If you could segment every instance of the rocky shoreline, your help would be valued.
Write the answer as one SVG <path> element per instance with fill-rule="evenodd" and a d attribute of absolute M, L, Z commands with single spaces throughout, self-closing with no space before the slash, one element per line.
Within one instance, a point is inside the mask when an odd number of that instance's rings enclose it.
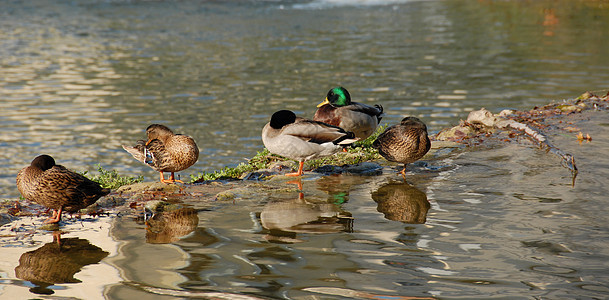
<path fill-rule="evenodd" d="M 563 165 L 573 173 L 573 183 L 578 172 L 573 155 L 566 153 L 552 145 L 547 136 L 547 131 L 561 132 L 572 135 L 574 139 L 580 142 L 589 142 L 594 138 L 580 131 L 574 123 L 585 118 L 584 112 L 594 112 L 609 110 L 609 95 L 601 97 L 589 93 L 585 93 L 578 98 L 550 104 L 527 111 L 505 111 L 495 114 L 483 109 L 471 112 L 466 120 L 455 126 L 441 131 L 432 138 L 432 149 L 423 160 L 432 159 L 441 148 L 442 156 L 450 152 L 443 150 L 483 145 L 491 146 L 503 143 L 523 143 L 546 148 L 563 159 Z M 275 194 L 303 192 L 301 185 L 287 182 L 292 179 L 281 175 L 294 170 L 296 163 L 284 160 L 273 163 L 267 168 L 244 173 L 239 179 L 201 180 L 188 184 L 180 185 L 155 182 L 142 182 L 120 187 L 96 203 L 81 211 L 82 215 L 94 216 L 108 214 L 144 214 L 144 208 L 150 201 L 178 204 L 173 206 L 159 205 L 166 210 L 183 208 L 193 201 L 200 202 L 218 203 L 259 196 L 263 194 Z M 11 232 L 19 232 L 19 226 L 15 225 L 21 217 L 38 217 L 42 220 L 44 208 L 33 203 L 14 201 L 4 201 L 0 208 L 0 224 L 5 228 L 10 228 L 9 232 L 4 231 L 4 236 L 11 236 Z M 312 172 L 323 175 L 348 174 L 372 176 L 382 174 L 385 166 L 394 166 L 378 156 L 376 159 L 353 164 L 340 165 L 328 164 L 314 169 Z M 56 224 L 36 228 L 47 230 L 57 230 Z M 359 155 L 356 153 L 340 153 L 336 155 Z M 157 208 L 149 208 L 153 211 Z"/>

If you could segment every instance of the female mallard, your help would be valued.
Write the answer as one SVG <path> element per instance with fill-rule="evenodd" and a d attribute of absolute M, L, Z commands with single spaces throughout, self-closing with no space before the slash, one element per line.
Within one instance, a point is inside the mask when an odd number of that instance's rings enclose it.
<path fill-rule="evenodd" d="M 146 132 L 148 137 L 148 141 L 139 140 L 136 145 L 132 147 L 122 145 L 123 149 L 130 153 L 135 159 L 146 164 L 160 173 L 160 181 L 166 183 L 184 182 L 175 179 L 174 173 L 184 170 L 193 165 L 198 159 L 199 153 L 199 149 L 193 139 L 187 135 L 175 134 L 166 126 L 158 124 L 153 124 L 147 127 Z M 170 179 L 166 180 L 162 172 L 171 172 Z"/>
<path fill-rule="evenodd" d="M 304 119 L 296 116 L 292 111 L 286 110 L 281 110 L 274 113 L 271 118 L 270 122 L 265 125 L 262 131 L 262 139 L 265 146 L 270 152 L 275 154 L 299 161 L 299 170 L 295 173 L 285 174 L 288 176 L 299 176 L 303 174 L 303 166 L 305 160 L 331 155 L 341 150 L 343 145 L 350 144 L 357 141 L 352 132 L 348 132 L 338 127 L 315 121 Z"/>
<path fill-rule="evenodd" d="M 374 132 L 382 117 L 383 113 L 383 108 L 379 105 L 371 106 L 355 102 L 351 102 L 351 97 L 347 90 L 343 87 L 337 87 L 332 89 L 328 92 L 325 100 L 317 106 L 318 108 L 314 116 L 313 120 L 322 122 L 342 128 L 347 131 L 353 132 L 356 138 L 363 140 L 370 136 Z"/>
<path fill-rule="evenodd" d="M 53 216 L 45 221 L 45 223 L 58 223 L 61 219 L 62 210 L 73 213 L 94 203 L 101 197 L 110 193 L 110 189 L 103 188 L 96 182 L 92 181 L 80 174 L 71 171 L 60 165 L 56 165 L 54 159 L 48 155 L 40 155 L 33 160 L 30 166 L 23 168 L 18 174 L 16 180 L 18 189 L 24 198 L 54 210 Z"/>
<path fill-rule="evenodd" d="M 427 134 L 427 127 L 421 120 L 415 117 L 407 117 L 402 120 L 400 124 L 388 127 L 383 133 L 379 135 L 373 143 L 373 147 L 377 149 L 382 156 L 387 160 L 404 164 L 404 168 L 399 173 L 405 178 L 405 172 L 406 164 L 411 163 L 423 157 L 429 151 L 431 144 Z"/>

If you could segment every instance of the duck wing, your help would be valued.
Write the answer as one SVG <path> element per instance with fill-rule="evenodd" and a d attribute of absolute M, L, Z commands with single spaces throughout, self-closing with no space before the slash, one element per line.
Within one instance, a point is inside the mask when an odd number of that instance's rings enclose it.
<path fill-rule="evenodd" d="M 398 151 L 398 144 L 401 144 L 402 139 L 401 132 L 398 127 L 394 125 L 388 128 L 382 133 L 378 136 L 376 140 L 373 142 L 372 147 L 378 150 L 380 155 L 388 160 L 393 161 L 397 161 L 393 154 L 394 152 Z"/>
<path fill-rule="evenodd" d="M 124 150 L 131 154 L 135 159 L 149 166 L 154 170 L 159 171 L 165 168 L 169 164 L 171 164 L 171 157 L 163 142 L 158 139 L 152 139 L 146 146 L 146 141 L 140 139 L 135 146 L 122 146 Z"/>
<path fill-rule="evenodd" d="M 349 144 L 357 141 L 352 132 L 348 132 L 339 127 L 315 121 L 299 118 L 295 122 L 285 126 L 282 130 L 281 134 L 290 135 L 297 137 L 305 141 L 319 144 L 331 142 L 335 144 Z"/>
<path fill-rule="evenodd" d="M 154 169 L 158 171 L 164 170 L 170 168 L 173 164 L 173 159 L 170 153 L 163 142 L 157 139 L 155 139 L 150 141 L 146 147 L 146 153 L 144 162 Z"/>
<path fill-rule="evenodd" d="M 98 183 L 91 180 L 80 174 L 71 171 L 60 165 L 56 165 L 50 169 L 44 171 L 43 175 L 39 178 L 36 190 L 38 195 L 36 195 L 38 199 L 32 199 L 46 206 L 56 209 L 63 206 L 66 211 L 72 212 L 90 205 L 94 203 L 97 199 L 110 193 L 110 189 L 102 188 Z"/>
<path fill-rule="evenodd" d="M 352 104 L 348 106 L 350 110 L 363 113 L 377 118 L 377 122 L 380 122 L 381 119 L 384 114 L 383 111 L 383 107 L 380 105 L 376 104 L 373 106 L 355 102 L 352 102 Z"/>

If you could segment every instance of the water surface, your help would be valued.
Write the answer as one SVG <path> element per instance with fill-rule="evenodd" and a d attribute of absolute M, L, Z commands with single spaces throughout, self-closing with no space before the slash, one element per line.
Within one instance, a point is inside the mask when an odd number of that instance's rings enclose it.
<path fill-rule="evenodd" d="M 78 170 L 94 171 L 96 163 L 108 169 L 154 178 L 153 171 L 133 160 L 120 146 L 142 138 L 146 127 L 153 122 L 162 123 L 197 140 L 202 152 L 201 161 L 181 175 L 187 180 L 191 174 L 237 165 L 261 149 L 260 130 L 275 110 L 290 109 L 310 117 L 329 89 L 337 84 L 347 87 L 356 101 L 383 105 L 387 113 L 385 121 L 393 125 L 406 115 L 414 115 L 423 119 L 432 131 L 437 131 L 464 118 L 469 110 L 484 107 L 494 111 L 506 108 L 528 109 L 554 99 L 570 98 L 586 90 L 607 89 L 609 80 L 605 58 L 609 56 L 606 19 L 609 12 L 598 2 L 576 1 L 529 3 L 518 1 L 477 2 L 467 1 L 361 1 L 349 6 L 343 1 L 288 2 L 262 1 L 198 2 L 58 1 L 50 4 L 45 1 L 3 1 L 0 17 L 0 60 L 1 156 L 0 190 L 5 198 L 18 196 L 13 184 L 15 174 L 38 154 L 45 153 L 55 156 L 58 162 Z"/>

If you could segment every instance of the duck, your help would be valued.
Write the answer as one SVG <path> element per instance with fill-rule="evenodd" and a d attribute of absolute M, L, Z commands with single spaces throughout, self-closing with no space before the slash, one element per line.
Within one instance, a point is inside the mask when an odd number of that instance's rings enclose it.
<path fill-rule="evenodd" d="M 426 125 L 419 119 L 415 117 L 406 117 L 401 120 L 400 124 L 394 125 L 387 128 L 379 135 L 373 143 L 372 147 L 378 150 L 379 154 L 389 161 L 403 163 L 405 167 L 399 172 L 405 179 L 405 173 L 406 165 L 416 161 L 423 157 L 428 152 L 431 147 L 431 143 L 427 131 Z"/>
<path fill-rule="evenodd" d="M 22 196 L 26 199 L 37 203 L 53 210 L 53 216 L 45 221 L 45 223 L 52 224 L 60 222 L 63 211 L 73 213 L 94 203 L 100 198 L 110 193 L 111 189 L 102 188 L 99 183 L 93 181 L 78 173 L 69 170 L 61 165 L 57 165 L 53 157 L 44 154 L 38 156 L 26 167 L 20 170 L 17 176 L 16 181 L 17 187 Z"/>
<path fill-rule="evenodd" d="M 286 176 L 301 176 L 303 172 L 304 161 L 320 157 L 328 156 L 340 151 L 344 145 L 351 144 L 359 139 L 355 137 L 353 132 L 349 132 L 339 127 L 308 119 L 297 117 L 294 112 L 287 110 L 281 110 L 274 113 L 268 123 L 263 127 L 262 134 L 262 140 L 264 145 L 271 153 L 289 158 L 299 162 L 298 172 L 286 174 Z"/>
<path fill-rule="evenodd" d="M 146 132 L 148 138 L 147 141 L 141 140 L 137 141 L 136 146 L 122 146 L 124 150 L 131 154 L 135 159 L 149 166 L 153 169 L 160 173 L 160 182 L 167 183 L 183 183 L 183 181 L 175 179 L 175 172 L 183 171 L 196 163 L 199 156 L 199 149 L 192 137 L 181 134 L 174 134 L 170 128 L 164 125 L 158 124 L 152 124 L 147 127 Z M 171 172 L 169 179 L 165 179 L 164 172 Z"/>
<path fill-rule="evenodd" d="M 347 131 L 353 132 L 356 138 L 363 140 L 374 133 L 383 116 L 383 107 L 377 104 L 373 106 L 355 102 L 351 102 L 351 97 L 346 88 L 339 86 L 329 90 L 324 101 L 318 104 L 313 120 L 322 122 L 342 128 Z"/>

